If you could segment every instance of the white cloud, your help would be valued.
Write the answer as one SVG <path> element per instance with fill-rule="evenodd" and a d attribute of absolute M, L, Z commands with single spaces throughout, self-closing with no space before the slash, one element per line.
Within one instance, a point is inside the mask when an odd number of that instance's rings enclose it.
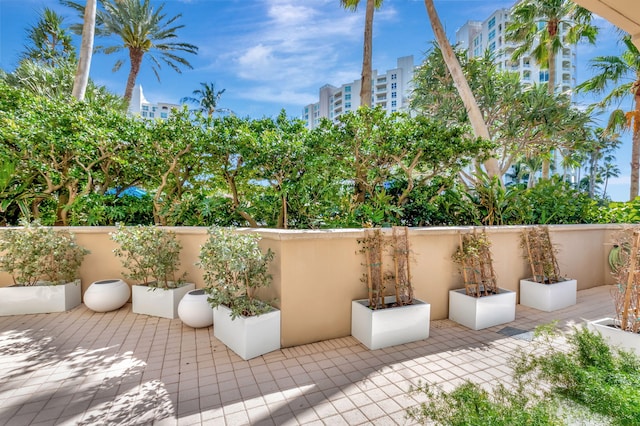
<path fill-rule="evenodd" d="M 355 46 L 361 51 L 364 10 L 353 13 L 340 8 L 337 1 L 321 0 L 308 0 L 301 2 L 290 0 L 265 0 L 260 4 L 261 12 L 254 11 L 244 23 L 242 31 L 237 29 L 214 47 L 201 49 L 200 56 L 211 58 L 210 64 L 199 69 L 214 73 L 226 72 L 242 80 L 262 83 L 256 90 L 248 90 L 241 96 L 258 101 L 269 100 L 275 102 L 284 100 L 302 105 L 312 102 L 320 86 L 326 83 L 340 84 L 344 82 L 341 78 L 347 76 L 352 80 L 359 77 L 360 61 L 346 50 Z M 375 18 L 384 19 L 394 19 L 396 11 L 390 7 L 388 11 Z"/>

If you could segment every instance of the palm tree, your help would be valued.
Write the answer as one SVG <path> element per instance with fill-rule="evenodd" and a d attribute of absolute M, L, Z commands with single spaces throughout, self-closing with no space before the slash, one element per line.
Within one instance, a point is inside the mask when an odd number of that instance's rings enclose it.
<path fill-rule="evenodd" d="M 556 54 L 567 44 L 575 44 L 579 41 L 585 39 L 594 44 L 597 33 L 597 28 L 591 24 L 592 13 L 584 8 L 577 5 L 570 0 L 523 0 L 515 5 L 511 13 L 512 21 L 506 28 L 506 40 L 520 44 L 513 52 L 512 59 L 517 62 L 524 55 L 531 55 L 541 68 L 548 68 L 548 88 L 549 94 L 555 94 L 556 66 Z M 542 175 L 543 179 L 549 177 L 549 162 L 544 162 Z"/>
<path fill-rule="evenodd" d="M 220 112 L 223 111 L 228 112 L 228 109 L 222 109 L 218 108 L 218 103 L 222 94 L 227 90 L 225 88 L 216 92 L 215 83 L 200 83 L 202 89 L 197 89 L 192 92 L 193 97 L 185 97 L 180 100 L 181 103 L 189 102 L 194 103 L 199 105 L 199 111 L 206 113 L 210 118 L 216 111 Z"/>
<path fill-rule="evenodd" d="M 593 105 L 591 109 L 596 108 L 604 110 L 614 104 L 617 108 L 611 112 L 605 131 L 609 133 L 616 133 L 622 130 L 632 129 L 631 177 L 630 188 L 630 201 L 639 195 L 640 165 L 640 51 L 632 42 L 630 36 L 625 36 L 622 40 L 627 49 L 619 56 L 602 56 L 592 59 L 591 65 L 595 72 L 593 77 L 577 86 L 577 91 L 589 91 L 599 94 L 603 94 L 612 86 L 611 91 L 599 102 Z M 632 98 L 632 109 L 625 111 L 619 105 L 628 98 Z"/>
<path fill-rule="evenodd" d="M 371 106 L 372 102 L 372 95 L 371 91 L 372 83 L 372 36 L 374 11 L 382 6 L 383 0 L 366 0 L 364 37 L 363 50 L 363 61 L 361 77 L 360 104 L 364 106 Z M 361 0 L 340 0 L 341 6 L 347 10 L 356 11 Z"/>
<path fill-rule="evenodd" d="M 96 18 L 97 0 L 87 0 L 84 15 L 81 46 L 79 59 L 72 92 L 72 96 L 81 102 L 84 98 L 88 82 L 93 49 Z"/>
<path fill-rule="evenodd" d="M 548 89 L 550 94 L 555 93 L 556 61 L 556 54 L 567 44 L 575 44 L 584 39 L 588 40 L 591 44 L 595 43 L 595 39 L 598 31 L 591 23 L 592 16 L 591 12 L 569 0 L 523 0 L 515 5 L 511 12 L 512 22 L 506 27 L 506 40 L 519 43 L 512 56 L 514 61 L 518 61 L 524 55 L 530 54 L 542 68 L 547 68 L 549 72 Z"/>
<path fill-rule="evenodd" d="M 149 0 L 99 0 L 103 9 L 96 12 L 96 36 L 110 36 L 114 35 L 120 37 L 122 43 L 110 46 L 98 46 L 95 50 L 110 54 L 127 50 L 130 62 L 130 69 L 126 85 L 124 97 L 126 101 L 130 101 L 143 58 L 147 55 L 151 62 L 151 66 L 154 73 L 160 81 L 159 70 L 163 64 L 180 73 L 180 66 L 192 67 L 190 63 L 175 52 L 182 52 L 197 54 L 198 48 L 194 45 L 187 43 L 170 41 L 178 38 L 177 31 L 185 26 L 174 24 L 183 15 L 179 14 L 170 18 L 163 13 L 164 3 L 154 10 Z M 83 13 L 85 8 L 80 4 L 71 0 L 62 0 L 63 3 Z M 125 62 L 118 60 L 114 66 L 113 71 L 118 71 Z M 78 33 L 82 30 L 82 25 L 71 27 Z"/>
<path fill-rule="evenodd" d="M 27 60 L 31 60 L 50 67 L 60 67 L 75 59 L 75 50 L 72 44 L 71 36 L 62 26 L 64 18 L 49 8 L 44 8 L 38 23 L 27 30 L 27 38 L 30 43 L 26 48 L 23 58 Z"/>
<path fill-rule="evenodd" d="M 463 73 L 462 68 L 448 40 L 434 5 L 433 0 L 425 0 L 425 4 L 431 25 L 445 62 L 454 82 L 456 88 L 461 97 L 468 114 L 475 136 L 487 140 L 491 140 L 488 128 L 472 91 Z M 484 163 L 487 175 L 491 178 L 495 176 L 501 179 L 500 167 L 496 158 L 489 158 Z"/>

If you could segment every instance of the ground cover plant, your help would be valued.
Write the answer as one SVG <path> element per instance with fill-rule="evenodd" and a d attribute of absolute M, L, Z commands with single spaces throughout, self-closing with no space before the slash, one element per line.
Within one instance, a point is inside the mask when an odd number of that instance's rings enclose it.
<path fill-rule="evenodd" d="M 489 389 L 467 381 L 451 391 L 444 391 L 436 385 L 422 383 L 410 390 L 414 395 L 418 395 L 426 401 L 408 410 L 407 417 L 424 424 L 451 425 L 489 424 L 494 425 L 547 425 L 588 424 L 637 425 L 640 418 L 640 359 L 636 355 L 609 347 L 601 336 L 584 328 L 575 328 L 567 333 L 559 333 L 553 324 L 536 329 L 534 344 L 519 351 L 509 362 L 513 369 L 512 386 L 499 383 Z M 565 349 L 558 344 L 558 338 L 568 343 Z"/>

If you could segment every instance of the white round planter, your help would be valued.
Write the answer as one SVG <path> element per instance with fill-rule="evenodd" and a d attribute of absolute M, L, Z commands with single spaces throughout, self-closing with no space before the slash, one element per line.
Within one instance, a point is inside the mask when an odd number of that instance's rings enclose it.
<path fill-rule="evenodd" d="M 106 312 L 115 310 L 120 308 L 130 299 L 130 289 L 127 283 L 120 279 L 110 279 L 93 282 L 84 294 L 84 304 L 90 309 L 96 312 Z"/>
<path fill-rule="evenodd" d="M 203 289 L 196 289 L 188 292 L 181 300 L 178 306 L 178 316 L 184 324 L 194 328 L 202 328 L 211 326 L 213 323 L 213 310 L 207 300 L 208 296 Z"/>

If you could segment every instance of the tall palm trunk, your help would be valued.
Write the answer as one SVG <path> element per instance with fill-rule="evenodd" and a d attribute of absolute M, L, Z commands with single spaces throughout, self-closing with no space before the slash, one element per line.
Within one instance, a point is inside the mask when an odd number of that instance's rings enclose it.
<path fill-rule="evenodd" d="M 94 40 L 96 11 L 97 5 L 97 0 L 88 0 L 85 8 L 82 35 L 81 49 L 72 92 L 73 97 L 80 101 L 84 99 L 85 94 L 88 83 L 90 68 L 92 57 Z"/>
<path fill-rule="evenodd" d="M 129 51 L 130 61 L 131 65 L 124 96 L 128 106 L 130 102 L 135 84 L 142 60 L 144 53 L 141 49 L 131 48 Z"/>
<path fill-rule="evenodd" d="M 640 166 L 640 89 L 640 84 L 636 84 L 635 87 L 634 99 L 635 103 L 635 110 L 633 113 L 635 117 L 632 117 L 633 124 L 631 166 L 630 198 L 631 201 L 636 198 L 639 194 Z"/>
<path fill-rule="evenodd" d="M 375 0 L 367 0 L 365 14 L 365 25 L 363 49 L 363 61 L 361 77 L 360 102 L 361 106 L 371 106 L 372 102 L 372 40 L 373 22 L 375 7 Z"/>
<path fill-rule="evenodd" d="M 487 140 L 491 140 L 488 128 L 469 85 L 464 75 L 460 64 L 447 38 L 434 5 L 433 0 L 425 0 L 425 4 L 431 25 L 445 62 L 453 80 L 455 86 L 464 104 L 468 114 L 471 125 L 476 136 Z M 498 162 L 496 158 L 490 158 L 483 163 L 489 177 L 497 176 L 502 179 Z"/>
<path fill-rule="evenodd" d="M 556 52 L 551 45 L 547 46 L 548 71 L 549 75 L 548 80 L 547 87 L 549 95 L 553 96 L 555 95 L 556 79 Z M 558 27 L 558 20 L 550 20 L 547 24 L 547 30 L 552 40 L 557 35 Z M 542 179 L 549 179 L 550 175 L 550 158 L 544 158 L 542 165 Z"/>

